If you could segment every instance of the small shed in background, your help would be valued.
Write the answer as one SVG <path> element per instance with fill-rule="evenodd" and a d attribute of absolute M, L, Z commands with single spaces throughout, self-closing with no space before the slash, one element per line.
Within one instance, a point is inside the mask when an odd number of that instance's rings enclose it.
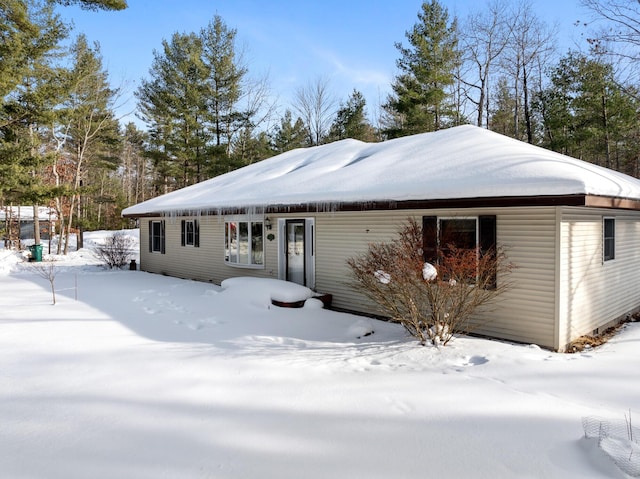
<path fill-rule="evenodd" d="M 34 206 L 2 206 L 0 209 L 0 229 L 5 248 L 10 247 L 19 247 L 22 241 L 32 239 L 34 239 Z M 48 207 L 37 207 L 41 239 L 48 240 L 57 220 L 57 216 L 54 210 Z"/>

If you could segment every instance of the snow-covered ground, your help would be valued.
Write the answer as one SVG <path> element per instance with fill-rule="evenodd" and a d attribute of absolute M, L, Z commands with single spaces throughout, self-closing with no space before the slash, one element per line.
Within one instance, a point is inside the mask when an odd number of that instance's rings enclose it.
<path fill-rule="evenodd" d="M 57 303 L 53 307 L 48 283 L 15 253 L 0 249 L 0 477 L 13 479 L 134 478 L 147 479 L 172 478 L 367 478 L 627 478 L 594 440 L 584 438 L 582 418 L 596 416 L 620 422 L 640 411 L 640 323 L 627 324 L 613 340 L 596 350 L 567 356 L 535 347 L 459 336 L 444 348 L 421 347 L 396 325 L 320 309 L 316 299 L 300 310 L 272 307 L 263 288 L 237 280 L 224 289 L 215 285 L 126 270 L 112 271 L 101 268 L 90 248 L 106 233 L 85 236 L 86 249 L 56 260 Z"/>

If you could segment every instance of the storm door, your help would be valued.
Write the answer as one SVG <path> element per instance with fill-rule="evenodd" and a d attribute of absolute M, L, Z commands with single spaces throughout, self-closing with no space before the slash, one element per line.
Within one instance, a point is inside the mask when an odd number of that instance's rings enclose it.
<path fill-rule="evenodd" d="M 314 218 L 302 218 L 300 219 L 288 219 L 283 221 L 280 225 L 280 237 L 284 239 L 281 245 L 282 254 L 280 264 L 280 278 L 299 284 L 304 285 L 310 288 L 314 288 L 315 284 L 314 229 Z"/>
<path fill-rule="evenodd" d="M 304 220 L 288 220 L 286 223 L 286 280 L 300 284 L 305 286 L 305 224 Z"/>

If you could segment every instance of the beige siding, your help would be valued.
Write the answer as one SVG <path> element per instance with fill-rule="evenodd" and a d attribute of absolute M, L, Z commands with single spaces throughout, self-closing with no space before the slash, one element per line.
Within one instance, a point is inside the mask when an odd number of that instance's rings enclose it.
<path fill-rule="evenodd" d="M 517 266 L 511 275 L 512 289 L 503 295 L 499 304 L 491 314 L 491 320 L 480 332 L 502 338 L 526 342 L 532 342 L 549 347 L 555 347 L 555 301 L 556 251 L 555 246 L 556 218 L 555 208 L 522 208 L 462 210 L 435 210 L 380 212 L 346 212 L 318 215 L 316 219 L 317 239 L 316 277 L 318 290 L 334 294 L 334 306 L 375 313 L 375 306 L 348 286 L 349 274 L 346 259 L 366 249 L 368 242 L 386 240 L 394 236 L 402 222 L 410 215 L 419 218 L 423 215 L 450 216 L 474 216 L 482 214 L 497 214 L 497 242 L 507 247 L 509 260 Z"/>
<path fill-rule="evenodd" d="M 410 215 L 419 219 L 422 215 L 453 216 L 476 216 L 482 214 L 496 214 L 498 242 L 508 248 L 509 260 L 517 266 L 511 276 L 513 288 L 502 296 L 499 304 L 490 315 L 491 321 L 479 332 L 506 339 L 535 343 L 549 347 L 556 347 L 556 297 L 554 293 L 556 284 L 556 207 L 533 207 L 529 208 L 504 208 L 500 209 L 338 212 L 295 215 L 269 215 L 274 226 L 279 218 L 315 217 L 316 243 L 316 288 L 319 292 L 332 293 L 335 307 L 371 313 L 376 313 L 375 305 L 349 287 L 350 274 L 345 260 L 365 250 L 369 242 L 392 239 L 402 224 Z M 243 276 L 278 277 L 278 240 L 265 241 L 265 269 L 234 268 L 224 264 L 224 251 L 223 220 L 215 216 L 202 216 L 200 220 L 200 248 L 180 246 L 180 220 L 166 218 L 166 254 L 148 253 L 148 220 L 141 223 L 141 268 L 147 271 L 218 283 L 228 277 Z M 276 226 L 267 233 L 278 235 Z"/>
<path fill-rule="evenodd" d="M 640 213 L 565 207 L 563 211 L 561 227 L 562 250 L 560 268 L 560 347 L 578 336 L 588 334 L 640 306 L 640 217 Z M 602 217 L 615 218 L 615 259 L 603 262 L 603 250 Z"/>
<path fill-rule="evenodd" d="M 198 218 L 200 226 L 200 247 L 181 246 L 181 219 L 196 219 L 196 217 L 172 218 L 165 218 L 166 254 L 156 252 L 150 253 L 148 246 L 149 222 L 146 218 L 141 221 L 140 235 L 141 251 L 141 269 L 150 272 L 203 281 L 209 281 L 218 284 L 226 278 L 240 276 L 277 277 L 277 260 L 276 241 L 265 241 L 265 268 L 245 268 L 229 266 L 224 263 L 224 222 L 219 216 L 202 216 Z M 152 218 L 154 220 L 160 220 L 164 218 Z"/>

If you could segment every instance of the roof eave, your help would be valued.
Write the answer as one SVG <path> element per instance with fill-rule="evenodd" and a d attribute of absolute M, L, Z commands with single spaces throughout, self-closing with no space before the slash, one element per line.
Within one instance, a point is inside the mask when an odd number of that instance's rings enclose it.
<path fill-rule="evenodd" d="M 581 194 L 571 194 L 567 195 L 515 196 L 414 200 L 380 200 L 337 203 L 331 207 L 330 212 L 347 211 L 404 210 L 458 208 L 488 208 L 550 206 L 582 206 L 596 208 L 619 209 L 640 211 L 640 200 L 623 198 Z M 266 214 L 291 213 L 328 212 L 326 204 L 310 203 L 306 204 L 272 205 L 263 205 L 259 208 Z M 257 209 L 253 206 L 227 207 L 214 207 L 198 210 L 200 215 L 215 215 L 236 214 Z M 168 216 L 193 216 L 193 208 L 176 211 L 158 211 L 135 214 L 123 214 L 124 218 L 138 218 Z"/>

